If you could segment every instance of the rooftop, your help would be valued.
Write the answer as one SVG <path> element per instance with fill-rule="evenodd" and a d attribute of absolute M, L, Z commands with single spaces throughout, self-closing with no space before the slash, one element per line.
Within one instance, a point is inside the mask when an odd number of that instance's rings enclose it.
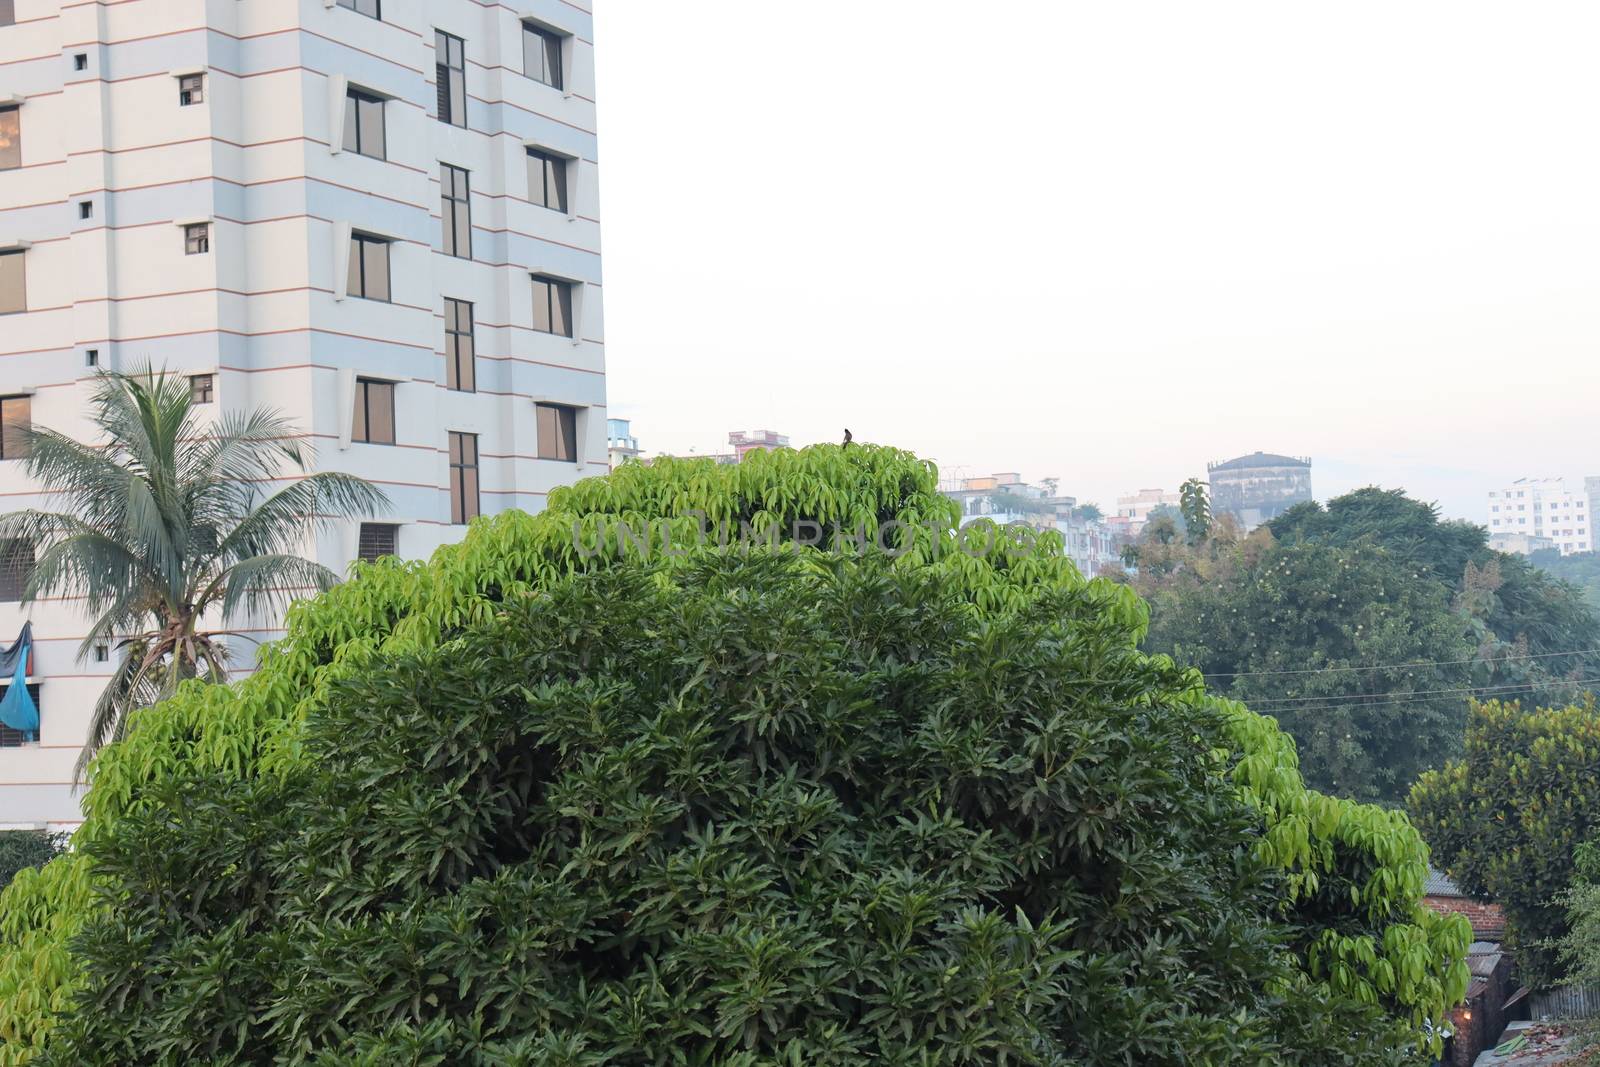
<path fill-rule="evenodd" d="M 1304 457 L 1293 457 L 1259 451 L 1252 454 L 1225 461 L 1208 464 L 1208 471 L 1212 472 L 1288 466 L 1311 467 L 1311 459 Z"/>

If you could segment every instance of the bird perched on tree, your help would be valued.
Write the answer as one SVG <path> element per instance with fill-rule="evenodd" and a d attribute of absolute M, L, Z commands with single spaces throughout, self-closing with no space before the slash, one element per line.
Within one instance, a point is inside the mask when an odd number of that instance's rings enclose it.
<path fill-rule="evenodd" d="M 845 428 L 844 434 L 843 447 L 847 447 L 853 442 L 853 436 L 849 428 Z"/>

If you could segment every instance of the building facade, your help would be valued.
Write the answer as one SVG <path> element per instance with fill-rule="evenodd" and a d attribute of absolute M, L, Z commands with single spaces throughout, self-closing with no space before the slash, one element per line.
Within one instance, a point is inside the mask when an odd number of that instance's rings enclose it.
<path fill-rule="evenodd" d="M 1553 547 L 1563 555 L 1592 551 L 1594 542 L 1589 518 L 1593 507 L 1592 495 L 1600 488 L 1600 480 L 1587 478 L 1584 491 L 1569 490 L 1562 478 L 1524 478 L 1488 493 L 1487 506 L 1491 544 L 1504 551 L 1525 553 Z"/>
<path fill-rule="evenodd" d="M 641 450 L 637 438 L 631 433 L 631 420 L 611 418 L 607 420 L 607 435 L 609 466 L 613 471 L 623 463 L 639 457 Z"/>
<path fill-rule="evenodd" d="M 315 468 L 346 471 L 376 482 L 392 503 L 381 521 L 328 534 L 306 550 L 341 574 L 359 553 L 420 557 L 461 536 L 475 514 L 541 508 L 551 488 L 608 468 L 592 21 L 586 0 L 181 0 L 83 4 L 56 0 L 0 1 L 0 399 L 7 421 L 89 436 L 86 405 L 96 371 L 152 366 L 186 376 L 207 415 L 267 405 L 292 418 L 316 452 Z M 30 620 L 41 726 L 33 741 L 0 733 L 0 825 L 72 825 L 78 818 L 70 780 L 94 699 L 113 664 L 76 657 L 85 622 L 68 603 L 17 604 L 14 581 L 0 580 L 0 648 Z M 0 511 L 51 506 L 10 455 L 0 454 Z M 276 636 L 277 619 L 248 625 L 260 641 Z M 236 653 L 247 671 L 251 643 Z"/>
<path fill-rule="evenodd" d="M 1282 514 L 1294 505 L 1312 500 L 1311 461 L 1307 458 L 1258 452 L 1226 461 L 1208 464 L 1211 509 L 1214 514 L 1231 514 L 1244 530 L 1249 531 Z"/>
<path fill-rule="evenodd" d="M 957 503 L 961 513 L 960 523 L 964 526 L 984 518 L 1001 525 L 1023 524 L 1034 528 L 1055 530 L 1062 536 L 1066 553 L 1084 576 L 1094 577 L 1107 567 L 1120 564 L 1120 552 L 1127 539 L 1119 534 L 1111 522 L 1088 517 L 1080 511 L 1075 497 L 1058 494 L 1058 479 L 1044 479 L 1039 486 L 1025 482 L 1018 472 L 1001 472 L 993 475 L 960 479 L 942 490 L 943 494 Z"/>
<path fill-rule="evenodd" d="M 1179 508 L 1181 504 L 1181 494 L 1174 492 L 1169 493 L 1161 489 L 1141 489 L 1136 493 L 1117 497 L 1115 518 L 1121 521 L 1117 524 L 1123 527 L 1130 538 L 1136 538 L 1143 530 L 1153 511 L 1164 506 Z"/>

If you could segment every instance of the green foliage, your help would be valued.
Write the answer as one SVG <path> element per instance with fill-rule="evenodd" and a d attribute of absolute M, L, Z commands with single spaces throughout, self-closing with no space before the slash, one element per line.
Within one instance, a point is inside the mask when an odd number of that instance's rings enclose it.
<path fill-rule="evenodd" d="M 1591 840 L 1579 846 L 1574 853 L 1574 881 L 1564 898 L 1568 931 L 1559 944 L 1559 964 L 1563 967 L 1565 979 L 1575 984 L 1591 985 L 1600 984 L 1600 846 Z"/>
<path fill-rule="evenodd" d="M 1548 579 L 1521 560 L 1488 550 L 1481 527 L 1439 521 L 1436 509 L 1397 493 L 1365 488 L 1328 504 L 1301 504 L 1242 541 L 1219 520 L 1211 538 L 1192 547 L 1143 538 L 1134 551 L 1140 569 L 1135 584 L 1152 605 L 1152 625 L 1147 647 L 1200 668 L 1217 688 L 1277 718 L 1296 739 L 1309 785 L 1362 799 L 1400 804 L 1418 774 L 1459 752 L 1469 696 L 1501 694 L 1558 702 L 1575 699 L 1600 672 L 1600 627 L 1571 587 Z"/>
<path fill-rule="evenodd" d="M 1135 652 L 1147 615 L 1131 589 L 1080 579 L 1049 532 L 1024 552 L 981 523 L 960 532 L 931 466 L 892 449 L 824 447 L 757 454 L 736 467 L 691 460 L 635 465 L 553 494 L 546 512 L 484 519 L 426 565 L 385 561 L 289 612 L 288 633 L 251 677 L 231 687 L 191 685 L 145 712 L 95 760 L 78 850 L 18 879 L 0 898 L 0 1062 L 267 1062 L 267 1048 L 291 1062 L 678 1062 L 685 1046 L 725 1063 L 896 1061 L 1173 1062 L 1396 1063 L 1465 988 L 1465 926 L 1419 907 L 1427 851 L 1404 817 L 1306 791 L 1288 737 L 1240 705 L 1207 697 L 1194 676 Z M 826 552 L 714 551 L 662 558 L 662 547 L 692 542 L 700 519 L 783 541 L 798 522 L 819 524 Z M 905 550 L 892 563 L 860 549 L 854 530 Z M 645 550 L 618 532 L 621 519 L 653 523 Z M 264 1041 L 261 1059 L 233 1055 L 245 1039 Z"/>
<path fill-rule="evenodd" d="M 17 830 L 13 831 L 0 831 L 0 889 L 4 888 L 22 871 L 43 866 L 60 851 L 62 843 L 61 835 L 41 830 Z"/>
<path fill-rule="evenodd" d="M 93 620 L 78 652 L 83 657 L 99 643 L 118 642 L 122 654 L 90 718 L 89 737 L 77 769 L 80 775 L 99 746 L 123 734 L 130 711 L 172 695 L 182 681 L 201 676 L 214 683 L 226 679 L 227 645 L 205 627 L 205 617 L 279 608 L 304 589 L 327 589 L 338 580 L 329 569 L 302 558 L 308 536 L 342 518 L 375 514 L 388 504 L 382 492 L 355 476 L 326 472 L 301 476 L 310 455 L 293 425 L 270 410 L 228 411 L 210 420 L 194 407 L 188 378 L 146 368 L 129 375 L 99 372 L 90 409 L 100 441 L 83 442 L 44 428 L 25 429 L 27 473 L 66 506 L 65 512 L 23 511 L 0 516 L 0 539 L 14 538 L 35 546 L 39 557 L 22 595 L 25 604 L 41 598 L 79 598 Z M 294 479 L 268 495 L 260 487 L 287 476 Z"/>
<path fill-rule="evenodd" d="M 1530 563 L 1552 578 L 1570 583 L 1580 590 L 1592 612 L 1600 616 L 1600 553 L 1592 552 L 1578 553 L 1562 556 L 1557 549 L 1548 549 L 1532 553 L 1528 558 Z"/>
<path fill-rule="evenodd" d="M 1568 932 L 1568 920 L 1560 898 L 1575 882 L 1580 845 L 1600 834 L 1600 714 L 1591 696 L 1579 705 L 1526 711 L 1517 703 L 1490 702 L 1473 708 L 1468 724 L 1464 757 L 1422 778 L 1409 797 L 1412 816 L 1438 858 L 1465 891 L 1495 899 L 1505 910 L 1509 936 L 1525 972 L 1536 982 L 1550 983 L 1560 976 L 1550 946 Z"/>
<path fill-rule="evenodd" d="M 1181 510 L 1188 542 L 1192 545 L 1202 542 L 1210 535 L 1212 519 L 1207 483 L 1193 477 L 1180 485 Z"/>

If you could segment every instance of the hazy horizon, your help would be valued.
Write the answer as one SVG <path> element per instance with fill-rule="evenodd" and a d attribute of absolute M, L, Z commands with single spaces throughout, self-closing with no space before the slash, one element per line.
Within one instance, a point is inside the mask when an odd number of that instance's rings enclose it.
<path fill-rule="evenodd" d="M 1091 5 L 813 2 L 804 9 L 709 0 L 660 5 L 604 0 L 597 5 L 609 402 L 650 451 L 718 450 L 730 429 L 773 428 L 801 443 L 855 436 L 910 448 L 954 474 L 1016 470 L 1108 507 L 1118 495 L 1203 474 L 1207 462 L 1258 450 L 1311 457 L 1318 499 L 1370 483 L 1402 488 L 1453 516 L 1483 521 L 1486 490 L 1517 477 L 1600 474 L 1590 423 L 1600 374 L 1600 144 L 1591 136 L 1600 78 L 1586 47 L 1600 29 L 1600 9 L 1568 2 L 1516 8 L 1434 2 L 1311 9 L 1266 3 Z"/>

